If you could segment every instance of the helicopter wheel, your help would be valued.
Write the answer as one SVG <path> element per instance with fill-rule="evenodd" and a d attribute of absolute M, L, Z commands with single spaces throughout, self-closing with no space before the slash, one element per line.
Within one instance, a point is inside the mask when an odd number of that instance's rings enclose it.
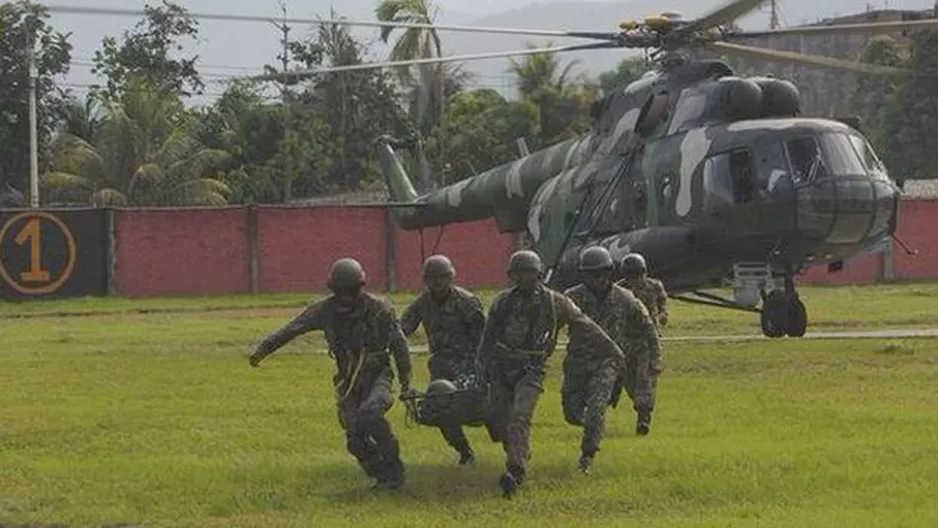
<path fill-rule="evenodd" d="M 807 326 L 807 317 L 806 308 L 804 304 L 800 299 L 796 294 L 788 299 L 788 315 L 787 313 L 788 322 L 787 335 L 793 337 L 802 337 L 805 335 Z"/>
<path fill-rule="evenodd" d="M 764 335 L 771 338 L 783 337 L 788 332 L 789 316 L 789 309 L 790 301 L 783 291 L 778 290 L 774 290 L 765 296 L 760 316 L 761 327 Z"/>

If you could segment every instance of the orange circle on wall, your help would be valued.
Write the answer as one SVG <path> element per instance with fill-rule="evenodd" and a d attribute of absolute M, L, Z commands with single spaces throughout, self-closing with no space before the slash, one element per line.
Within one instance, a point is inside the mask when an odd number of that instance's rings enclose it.
<path fill-rule="evenodd" d="M 25 212 L 16 215 L 6 222 L 0 230 L 0 277 L 16 291 L 25 295 L 39 295 L 52 293 L 60 289 L 73 273 L 77 252 L 75 240 L 69 228 L 55 215 L 44 212 Z M 14 279 L 7 268 L 2 251 L 2 244 L 11 228 L 16 222 L 25 218 L 35 218 L 41 229 L 41 219 L 45 219 L 59 229 L 65 239 L 67 252 L 64 270 L 59 277 L 54 279 L 50 277 L 47 283 L 40 286 L 28 286 Z M 32 243 L 40 245 L 37 251 L 41 255 L 41 236 L 39 241 Z M 25 231 L 25 227 L 16 237 L 19 238 Z"/>

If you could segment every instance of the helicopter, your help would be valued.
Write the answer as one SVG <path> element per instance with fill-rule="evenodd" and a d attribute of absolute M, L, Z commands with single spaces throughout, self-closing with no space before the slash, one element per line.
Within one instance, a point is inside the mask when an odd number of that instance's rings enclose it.
<path fill-rule="evenodd" d="M 795 277 L 811 267 L 823 265 L 836 272 L 844 261 L 886 242 L 896 231 L 900 189 L 854 119 L 802 116 L 799 88 L 790 81 L 769 76 L 741 77 L 722 59 L 693 59 L 695 51 L 799 63 L 871 75 L 906 75 L 908 70 L 751 46 L 731 41 L 771 35 L 820 35 L 929 29 L 938 26 L 938 20 L 910 20 L 894 22 L 788 28 L 754 32 L 730 30 L 732 22 L 762 5 L 765 0 L 734 0 L 690 22 L 674 12 L 621 23 L 617 32 L 535 30 L 403 23 L 331 21 L 340 24 L 588 38 L 599 42 L 503 52 L 338 66 L 289 74 L 314 75 L 331 72 L 604 48 L 648 49 L 654 64 L 642 77 L 606 95 L 591 106 L 592 128 L 587 134 L 530 153 L 447 186 L 418 195 L 395 153 L 392 137 L 379 141 L 377 147 L 399 227 L 409 230 L 492 218 L 502 233 L 523 233 L 548 267 L 545 283 L 560 290 L 578 282 L 576 263 L 581 250 L 592 245 L 604 245 L 617 260 L 634 251 L 644 255 L 651 274 L 665 282 L 670 298 L 759 313 L 762 333 L 768 337 L 804 337 L 808 324 L 807 309 L 797 290 Z M 731 288 L 731 297 L 705 291 Z"/>

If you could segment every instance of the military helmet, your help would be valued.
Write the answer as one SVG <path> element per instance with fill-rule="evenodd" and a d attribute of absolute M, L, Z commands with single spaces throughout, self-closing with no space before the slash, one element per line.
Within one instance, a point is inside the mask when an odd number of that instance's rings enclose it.
<path fill-rule="evenodd" d="M 436 379 L 429 384 L 426 393 L 429 394 L 449 394 L 457 392 L 459 390 L 454 383 L 446 379 Z"/>
<path fill-rule="evenodd" d="M 583 272 L 606 270 L 614 270 L 615 264 L 610 254 L 606 248 L 601 246 L 594 246 L 586 248 L 579 254 L 578 271 Z"/>
<path fill-rule="evenodd" d="M 366 282 L 366 275 L 364 269 L 358 261 L 352 258 L 340 258 L 332 264 L 328 286 L 333 292 L 337 289 L 358 287 L 363 286 Z"/>
<path fill-rule="evenodd" d="M 422 274 L 424 278 L 437 277 L 447 277 L 451 278 L 455 276 L 455 268 L 450 260 L 447 256 L 440 254 L 436 254 L 431 256 L 424 261 Z"/>
<path fill-rule="evenodd" d="M 629 253 L 621 260 L 621 268 L 624 274 L 628 276 L 640 276 L 647 273 L 647 266 L 644 257 L 638 253 Z"/>
<path fill-rule="evenodd" d="M 508 273 L 523 271 L 535 271 L 539 273 L 543 273 L 543 264 L 540 257 L 536 252 L 529 250 L 521 250 L 512 254 L 509 262 Z"/>

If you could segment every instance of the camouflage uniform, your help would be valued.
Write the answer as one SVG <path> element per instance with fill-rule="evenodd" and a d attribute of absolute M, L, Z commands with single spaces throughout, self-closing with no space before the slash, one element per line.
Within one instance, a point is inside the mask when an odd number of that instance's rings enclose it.
<path fill-rule="evenodd" d="M 470 372 L 475 366 L 475 354 L 485 323 L 485 315 L 481 302 L 474 294 L 457 286 L 451 286 L 449 295 L 442 302 L 435 300 L 431 292 L 424 292 L 408 307 L 401 319 L 401 325 L 405 336 L 411 336 L 422 322 L 428 339 L 430 355 L 428 362 L 428 369 L 432 380 L 441 379 L 456 380 L 460 373 Z M 444 439 L 466 459 L 471 458 L 472 450 L 459 422 L 440 426 Z"/>
<path fill-rule="evenodd" d="M 604 430 L 605 412 L 620 370 L 618 357 L 605 350 L 597 350 L 575 333 L 571 333 L 564 362 L 564 379 L 561 391 L 564 416 L 569 424 L 585 426 L 581 447 L 583 457 L 592 459 L 599 449 Z M 648 311 L 636 297 L 626 289 L 612 284 L 607 295 L 601 299 L 585 285 L 581 284 L 564 292 L 573 301 L 617 343 L 627 358 L 630 368 L 644 372 L 652 355 L 659 349 L 658 337 Z M 581 468 L 586 469 L 588 462 L 581 459 Z"/>
<path fill-rule="evenodd" d="M 663 285 L 660 281 L 644 276 L 644 277 L 625 279 L 617 284 L 629 290 L 643 303 L 655 324 L 656 331 L 660 336 L 660 327 L 667 325 L 667 295 Z M 656 397 L 657 375 L 649 375 L 641 365 L 633 365 L 630 358 L 630 374 L 625 384 L 628 395 L 633 400 L 635 411 L 650 413 L 654 410 Z M 652 352 L 649 365 L 654 373 L 660 373 L 663 368 L 660 346 L 656 346 Z"/>
<path fill-rule="evenodd" d="M 519 485 L 523 482 L 526 464 L 530 456 L 530 431 L 532 418 L 539 398 L 544 389 L 543 384 L 546 373 L 546 363 L 556 347 L 557 334 L 563 326 L 568 326 L 572 335 L 598 355 L 613 356 L 622 354 L 615 342 L 594 322 L 584 315 L 574 302 L 562 294 L 539 284 L 529 296 L 522 295 L 517 287 L 501 292 L 492 304 L 479 349 L 479 360 L 490 384 L 490 404 L 489 431 L 494 441 L 502 443 L 507 455 L 507 472 Z"/>
<path fill-rule="evenodd" d="M 338 305 L 333 296 L 307 307 L 302 313 L 263 341 L 255 354 L 260 359 L 272 353 L 299 335 L 316 330 L 324 331 L 330 354 L 336 361 L 337 371 L 333 379 L 337 401 L 338 419 L 346 434 L 348 451 L 356 458 L 364 471 L 380 482 L 401 481 L 404 469 L 400 456 L 399 444 L 385 415 L 393 404 L 392 386 L 394 375 L 390 365 L 389 351 L 393 355 L 403 391 L 409 390 L 412 371 L 408 346 L 392 306 L 382 298 L 363 291 L 361 301 L 351 313 Z"/>

